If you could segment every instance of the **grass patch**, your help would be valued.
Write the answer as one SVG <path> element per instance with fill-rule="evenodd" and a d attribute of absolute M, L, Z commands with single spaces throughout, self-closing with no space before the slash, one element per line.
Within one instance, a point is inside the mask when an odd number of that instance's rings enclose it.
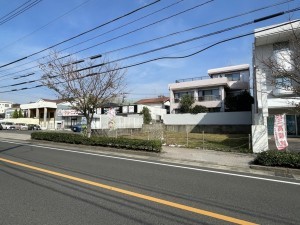
<path fill-rule="evenodd" d="M 252 151 L 249 147 L 249 139 L 248 135 L 242 134 L 212 134 L 192 133 L 175 132 L 169 131 L 165 131 L 159 135 L 155 132 L 142 132 L 124 136 L 124 137 L 129 138 L 148 140 L 155 139 L 159 139 L 163 144 L 170 145 L 186 147 L 191 148 L 196 148 L 213 150 L 233 152 L 252 153 Z"/>

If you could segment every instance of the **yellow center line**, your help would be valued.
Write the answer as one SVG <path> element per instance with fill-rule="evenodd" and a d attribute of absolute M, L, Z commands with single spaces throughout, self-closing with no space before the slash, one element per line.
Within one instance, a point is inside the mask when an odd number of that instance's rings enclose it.
<path fill-rule="evenodd" d="M 204 210 L 173 202 L 158 198 L 153 197 L 122 189 L 92 181 L 56 172 L 49 170 L 44 169 L 26 164 L 21 163 L 2 158 L 0 158 L 0 162 L 1 161 L 22 167 L 49 174 L 59 177 L 65 178 L 71 180 L 90 185 L 98 187 L 123 194 L 145 200 L 157 203 L 171 207 L 191 212 L 202 215 L 229 222 L 237 224 L 246 225 L 255 225 L 257 224 L 246 221 L 227 216 L 220 214 Z"/>

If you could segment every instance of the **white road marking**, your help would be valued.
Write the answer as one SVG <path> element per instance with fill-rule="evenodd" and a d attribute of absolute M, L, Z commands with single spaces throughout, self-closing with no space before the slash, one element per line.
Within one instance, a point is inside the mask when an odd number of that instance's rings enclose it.
<path fill-rule="evenodd" d="M 241 177 L 245 178 L 261 180 L 274 182 L 288 184 L 299 185 L 300 187 L 300 183 L 287 181 L 272 179 L 253 176 L 238 174 L 226 172 L 217 171 L 205 169 L 196 168 L 192 167 L 182 166 L 170 164 L 156 162 L 148 161 L 122 157 L 114 156 L 103 154 L 92 153 L 88 152 L 84 152 L 72 150 L 64 149 L 57 148 L 30 144 L 22 143 L 7 141 L 0 140 L 1 142 L 15 144 L 20 144 L 32 147 L 36 147 L 41 148 L 54 150 L 59 151 L 68 152 L 87 155 L 91 155 L 101 157 L 116 159 L 130 161 L 144 163 L 163 166 L 190 170 L 218 174 L 226 175 L 231 176 Z"/>

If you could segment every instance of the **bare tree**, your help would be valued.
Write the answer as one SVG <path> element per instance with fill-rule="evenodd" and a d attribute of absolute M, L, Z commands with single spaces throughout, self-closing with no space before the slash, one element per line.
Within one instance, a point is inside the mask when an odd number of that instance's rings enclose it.
<path fill-rule="evenodd" d="M 92 60 L 77 60 L 74 58 L 64 58 L 55 52 L 51 52 L 45 61 L 47 62 L 40 62 L 40 67 L 43 71 L 42 84 L 55 91 L 59 98 L 63 99 L 70 103 L 74 109 L 80 112 L 86 118 L 87 124 L 87 136 L 91 137 L 91 125 L 96 109 L 102 105 L 111 101 L 122 94 L 126 86 L 125 79 L 126 71 L 120 69 L 120 66 L 116 63 L 110 63 L 108 59 L 103 58 L 99 58 Z"/>
<path fill-rule="evenodd" d="M 300 96 L 300 31 L 299 27 L 296 28 L 291 25 L 291 32 L 288 39 L 285 41 L 274 44 L 274 54 L 270 57 L 266 59 L 261 60 L 265 67 L 269 70 L 272 75 L 272 79 L 268 81 L 278 88 L 286 90 L 293 91 L 294 95 L 298 97 Z M 300 104 L 295 104 L 299 111 L 300 107 Z"/>

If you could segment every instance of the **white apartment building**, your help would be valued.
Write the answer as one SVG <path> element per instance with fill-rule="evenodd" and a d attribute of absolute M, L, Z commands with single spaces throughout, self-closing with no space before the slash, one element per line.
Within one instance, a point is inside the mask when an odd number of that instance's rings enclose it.
<path fill-rule="evenodd" d="M 9 101 L 0 101 L 0 114 L 4 114 L 6 109 L 7 109 L 11 108 L 13 103 Z"/>
<path fill-rule="evenodd" d="M 292 21 L 290 22 L 261 28 L 255 30 L 255 34 L 253 60 L 253 89 L 255 104 L 253 115 L 253 125 L 252 132 L 254 138 L 253 145 L 254 152 L 260 152 L 268 149 L 268 135 L 273 135 L 274 123 L 274 115 L 279 114 L 286 114 L 286 127 L 288 136 L 300 136 L 300 115 L 294 112 L 295 106 L 293 103 L 300 103 L 300 97 L 295 95 L 289 87 L 295 85 L 291 79 L 282 77 L 274 78 L 270 69 L 266 64 L 267 60 L 271 59 L 287 71 L 291 71 L 294 69 L 290 60 L 290 54 L 291 52 L 289 40 L 295 33 L 299 38 L 300 32 L 300 21 Z"/>
<path fill-rule="evenodd" d="M 245 90 L 249 90 L 249 79 L 250 75 L 249 68 L 249 64 L 243 64 L 241 65 L 231 66 L 207 70 L 209 76 L 176 80 L 175 83 L 169 84 L 170 98 L 170 113 L 173 114 L 178 112 L 179 104 L 182 96 L 187 94 L 193 96 L 195 100 L 195 105 L 201 105 L 206 107 L 212 112 L 225 112 L 225 107 L 224 102 L 226 95 L 231 94 L 237 94 Z"/>

